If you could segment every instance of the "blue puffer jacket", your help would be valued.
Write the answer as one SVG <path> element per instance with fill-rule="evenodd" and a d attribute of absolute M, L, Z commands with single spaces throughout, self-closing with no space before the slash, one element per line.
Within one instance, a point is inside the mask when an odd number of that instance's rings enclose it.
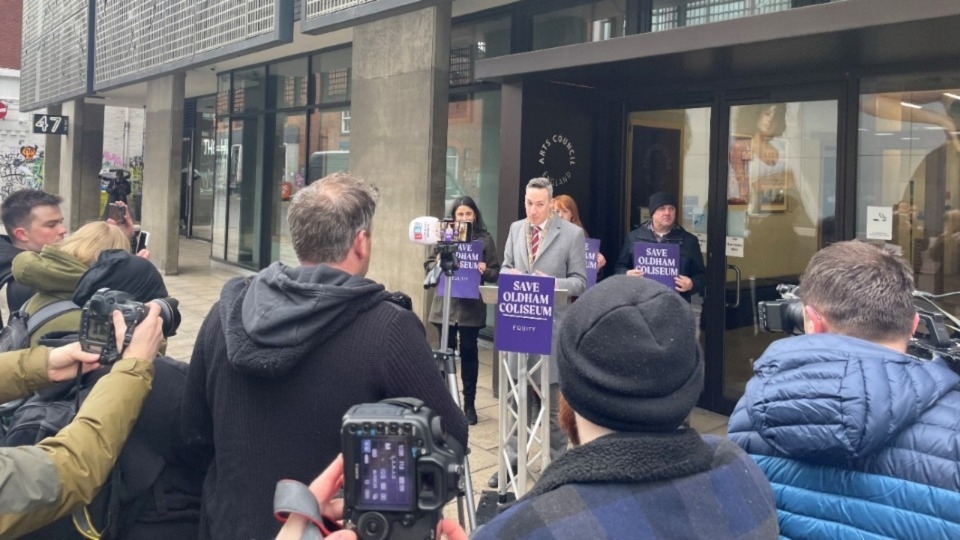
<path fill-rule="evenodd" d="M 815 334 L 782 339 L 772 344 L 754 366 L 754 375 L 729 421 L 728 436 L 751 454 L 795 459 L 811 464 L 867 473 L 880 486 L 880 475 L 956 492 L 960 490 L 960 378 L 941 361 L 923 361 L 864 340 L 833 334 Z M 850 487 L 838 474 L 833 491 L 842 493 Z M 827 520 L 823 498 L 813 516 Z M 779 510 L 789 502 L 782 491 L 777 493 Z M 933 510 L 931 519 L 956 520 Z M 788 476 L 782 483 L 791 484 Z M 848 496 L 859 497 L 851 491 Z"/>

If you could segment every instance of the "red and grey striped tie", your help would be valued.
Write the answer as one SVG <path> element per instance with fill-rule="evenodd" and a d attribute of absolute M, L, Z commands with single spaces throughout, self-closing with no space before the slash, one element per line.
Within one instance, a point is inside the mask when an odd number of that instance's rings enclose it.
<path fill-rule="evenodd" d="M 534 260 L 537 258 L 540 239 L 540 228 L 534 224 L 531 231 L 531 252 Z"/>

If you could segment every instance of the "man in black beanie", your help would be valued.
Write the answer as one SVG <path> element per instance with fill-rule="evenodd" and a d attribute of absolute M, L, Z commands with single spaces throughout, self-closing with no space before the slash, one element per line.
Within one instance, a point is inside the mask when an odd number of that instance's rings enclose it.
<path fill-rule="evenodd" d="M 574 447 L 548 466 L 532 490 L 471 537 L 475 538 L 527 538 L 559 536 L 570 538 L 777 538 L 778 528 L 773 493 L 761 470 L 746 453 L 725 438 L 701 435 L 681 425 L 696 404 L 703 385 L 703 356 L 696 339 L 694 317 L 680 297 L 655 281 L 615 275 L 593 287 L 574 303 L 561 327 L 558 350 L 561 403 L 560 420 Z"/>
<path fill-rule="evenodd" d="M 689 303 L 693 295 L 701 292 L 705 284 L 705 267 L 698 239 L 692 234 L 683 229 L 677 222 L 677 201 L 673 195 L 664 191 L 660 191 L 650 195 L 648 207 L 652 217 L 629 234 L 621 250 L 615 269 L 616 274 L 624 274 L 634 277 L 644 277 L 643 270 L 635 268 L 633 251 L 635 242 L 671 243 L 680 245 L 680 275 L 675 277 L 675 289 Z"/>

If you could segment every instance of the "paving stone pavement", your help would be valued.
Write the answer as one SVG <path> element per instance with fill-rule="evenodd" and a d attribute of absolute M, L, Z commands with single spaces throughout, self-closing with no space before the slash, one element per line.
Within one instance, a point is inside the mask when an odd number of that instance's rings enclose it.
<path fill-rule="evenodd" d="M 210 243 L 180 238 L 180 274 L 163 277 L 171 297 L 178 298 L 182 321 L 176 336 L 170 338 L 167 349 L 167 356 L 188 362 L 200 327 L 211 306 L 218 300 L 221 289 L 227 281 L 237 276 L 252 275 L 250 271 L 209 261 Z M 497 468 L 498 426 L 498 404 L 492 393 L 493 352 L 489 343 L 481 340 L 479 377 L 476 404 L 479 422 L 470 428 L 470 453 L 469 457 L 475 502 L 479 502 L 482 491 L 488 490 L 487 481 Z M 691 416 L 691 425 L 701 433 L 725 435 L 728 417 L 696 408 Z M 447 507 L 446 516 L 456 516 L 452 503 Z M 4 321 L 7 317 L 5 297 L 2 302 Z"/>

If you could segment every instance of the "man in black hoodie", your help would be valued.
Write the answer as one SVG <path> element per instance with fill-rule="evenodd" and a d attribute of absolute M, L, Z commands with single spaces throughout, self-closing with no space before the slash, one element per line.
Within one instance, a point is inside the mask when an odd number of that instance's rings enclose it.
<path fill-rule="evenodd" d="M 16 311 L 34 294 L 33 290 L 14 281 L 12 273 L 12 259 L 22 252 L 27 251 L 40 252 L 44 246 L 59 242 L 65 237 L 67 230 L 63 223 L 64 219 L 60 207 L 62 200 L 60 196 L 33 189 L 22 189 L 9 194 L 0 206 L 0 215 L 7 234 L 0 236 L 0 287 L 7 284 L 7 301 L 10 312 Z"/>
<path fill-rule="evenodd" d="M 287 218 L 299 266 L 292 267 L 276 262 L 252 278 L 237 278 L 227 283 L 199 331 L 189 370 L 182 415 L 184 435 L 188 443 L 210 446 L 214 455 L 204 483 L 200 538 L 274 539 L 281 525 L 274 519 L 272 495 L 277 481 L 289 478 L 309 483 L 340 451 L 340 427 L 343 414 L 353 405 L 395 397 L 417 397 L 442 416 L 445 429 L 466 447 L 467 427 L 465 418 L 453 400 L 433 359 L 421 321 L 409 310 L 396 304 L 381 284 L 365 278 L 371 255 L 371 226 L 377 198 L 376 189 L 347 174 L 335 173 L 300 190 L 291 201 Z"/>

